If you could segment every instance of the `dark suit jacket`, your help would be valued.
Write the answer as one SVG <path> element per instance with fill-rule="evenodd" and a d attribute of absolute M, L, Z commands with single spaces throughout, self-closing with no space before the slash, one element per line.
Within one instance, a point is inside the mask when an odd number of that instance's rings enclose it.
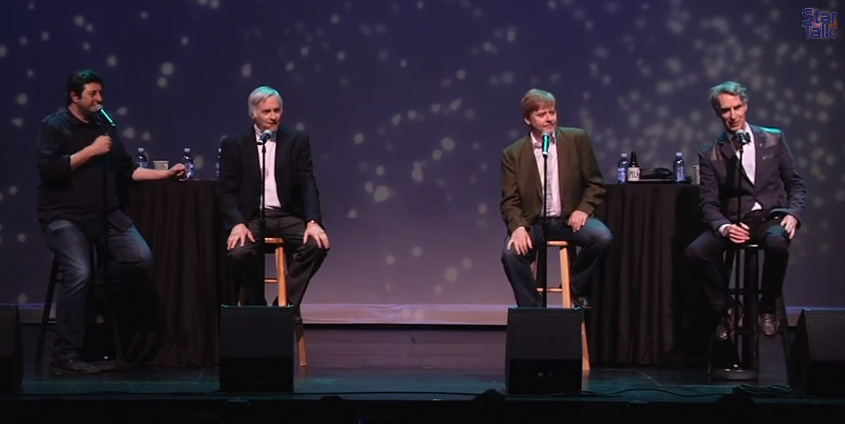
<path fill-rule="evenodd" d="M 606 191 L 601 173 L 595 157 L 589 137 L 584 130 L 576 128 L 558 127 L 555 133 L 558 162 L 558 175 L 561 192 L 561 212 L 565 219 L 576 209 L 592 215 L 599 204 L 603 201 Z M 543 203 L 540 173 L 535 157 L 530 134 L 527 134 L 503 150 L 501 169 L 502 199 L 500 205 L 501 213 L 510 233 L 521 226 L 530 227 L 542 213 Z"/>
<path fill-rule="evenodd" d="M 698 154 L 700 169 L 700 208 L 704 222 L 716 232 L 724 224 L 735 222 L 740 207 L 743 216 L 750 212 L 755 202 L 761 203 L 763 213 L 768 216 L 774 214 L 790 214 L 799 219 L 805 204 L 806 189 L 802 178 L 795 169 L 794 159 L 781 130 L 750 125 L 755 145 L 755 176 L 753 185 L 742 167 L 738 166 L 738 158 L 727 133 L 723 133 L 720 137 L 704 146 Z"/>
<path fill-rule="evenodd" d="M 245 223 L 259 210 L 261 190 L 260 156 L 254 128 L 250 126 L 246 131 L 224 138 L 221 144 L 220 161 L 220 174 L 214 189 L 219 207 L 224 216 L 224 224 L 227 231 L 240 223 Z M 301 218 L 306 221 L 314 220 L 322 225 L 322 221 L 319 194 L 313 169 L 309 137 L 306 133 L 281 125 L 276 135 L 275 167 L 274 172 L 276 181 L 277 191 L 283 211 Z"/>

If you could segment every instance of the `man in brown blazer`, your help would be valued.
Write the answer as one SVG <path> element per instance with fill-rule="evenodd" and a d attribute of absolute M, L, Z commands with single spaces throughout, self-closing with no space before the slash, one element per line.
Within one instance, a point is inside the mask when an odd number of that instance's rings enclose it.
<path fill-rule="evenodd" d="M 536 280 L 530 265 L 536 259 L 537 249 L 545 247 L 545 240 L 564 240 L 581 248 L 572 266 L 572 302 L 585 309 L 592 307 L 587 295 L 589 282 L 612 241 L 611 232 L 600 220 L 592 216 L 598 205 L 603 201 L 606 191 L 589 137 L 583 129 L 558 127 L 555 96 L 546 91 L 531 88 L 522 99 L 523 118 L 530 132 L 503 150 L 501 169 L 502 197 L 500 209 L 508 230 L 501 259 L 519 307 L 531 307 L 542 306 L 542 299 L 536 288 Z M 544 182 L 548 182 L 544 199 Z"/>

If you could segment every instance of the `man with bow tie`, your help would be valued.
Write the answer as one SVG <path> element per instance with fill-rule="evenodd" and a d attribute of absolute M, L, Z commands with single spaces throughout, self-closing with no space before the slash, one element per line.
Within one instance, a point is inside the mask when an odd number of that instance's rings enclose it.
<path fill-rule="evenodd" d="M 764 335 L 771 337 L 778 333 L 779 323 L 775 301 L 781 296 L 789 255 L 789 245 L 800 226 L 800 216 L 805 204 L 806 189 L 802 178 L 797 171 L 794 159 L 782 130 L 747 124 L 748 97 L 746 88 L 734 81 L 726 81 L 710 89 L 710 103 L 726 129 L 719 137 L 705 145 L 698 153 L 700 169 L 700 209 L 704 223 L 709 228 L 687 247 L 687 255 L 696 270 L 693 274 L 703 277 L 704 290 L 718 322 L 715 337 L 720 340 L 728 339 L 739 318 L 734 316 L 734 309 L 727 299 L 723 254 L 731 245 L 758 244 L 764 252 L 764 262 L 760 292 L 758 325 Z"/>
<path fill-rule="evenodd" d="M 536 280 L 530 265 L 537 258 L 537 248 L 545 248 L 545 240 L 563 240 L 581 248 L 571 268 L 571 299 L 576 306 L 586 309 L 590 308 L 589 284 L 612 241 L 611 232 L 601 221 L 593 216 L 596 209 L 603 200 L 606 192 L 602 176 L 588 134 L 581 128 L 558 127 L 556 99 L 550 92 L 532 88 L 522 97 L 523 120 L 530 131 L 503 150 L 501 166 L 502 197 L 500 207 L 508 232 L 505 238 L 501 259 L 519 307 L 542 307 L 542 299 L 536 288 Z"/>
<path fill-rule="evenodd" d="M 247 305 L 266 305 L 264 294 L 264 262 L 263 237 L 283 237 L 288 253 L 288 296 L 295 312 L 297 321 L 301 321 L 299 306 L 308 284 L 323 262 L 330 246 L 327 234 L 323 227 L 318 188 L 313 170 L 310 139 L 308 134 L 281 124 L 283 109 L 282 99 L 277 90 L 267 86 L 255 88 L 248 98 L 248 112 L 253 124 L 245 130 L 222 140 L 220 155 L 220 174 L 215 187 L 215 193 L 228 236 L 226 243 L 234 277 L 242 291 L 242 302 Z M 262 219 L 267 223 L 262 229 Z"/>

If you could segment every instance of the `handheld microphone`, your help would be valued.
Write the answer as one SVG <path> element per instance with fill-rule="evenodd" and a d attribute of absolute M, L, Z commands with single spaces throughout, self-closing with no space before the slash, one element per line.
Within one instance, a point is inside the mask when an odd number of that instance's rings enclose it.
<path fill-rule="evenodd" d="M 550 144 L 550 134 L 543 134 L 542 139 L 542 153 L 544 157 L 547 157 Z"/>
<path fill-rule="evenodd" d="M 108 112 L 100 105 L 98 111 L 100 115 L 106 122 L 110 127 L 115 128 L 116 124 L 114 120 Z"/>
<path fill-rule="evenodd" d="M 744 130 L 740 130 L 736 132 L 736 136 L 739 141 L 743 145 L 747 144 L 751 142 L 751 138 L 749 133 L 748 133 Z"/>
<path fill-rule="evenodd" d="M 264 131 L 260 137 L 258 144 L 260 145 L 264 145 L 271 138 L 273 134 L 271 130 L 268 129 Z"/>

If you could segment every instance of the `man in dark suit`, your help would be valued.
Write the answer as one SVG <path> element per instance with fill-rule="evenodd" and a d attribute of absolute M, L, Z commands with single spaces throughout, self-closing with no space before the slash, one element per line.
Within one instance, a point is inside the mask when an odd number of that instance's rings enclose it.
<path fill-rule="evenodd" d="M 783 131 L 751 125 L 746 122 L 748 100 L 746 88 L 734 81 L 726 81 L 710 89 L 710 103 L 726 129 L 717 139 L 704 146 L 698 153 L 700 169 L 700 209 L 704 223 L 710 228 L 688 246 L 686 254 L 696 269 L 696 274 L 703 276 L 705 292 L 718 320 L 715 336 L 721 340 L 727 340 L 738 319 L 729 305 L 725 290 L 728 283 L 725 279 L 723 254 L 729 246 L 750 243 L 759 244 L 764 252 L 764 263 L 762 275 L 759 322 L 760 329 L 767 337 L 777 334 L 779 324 L 775 304 L 776 299 L 781 296 L 789 255 L 788 247 L 800 225 L 799 217 L 805 204 L 805 185 L 797 170 Z"/>
<path fill-rule="evenodd" d="M 297 319 L 301 320 L 299 307 L 309 282 L 320 267 L 330 246 L 328 237 L 323 228 L 318 189 L 313 170 L 310 141 L 308 134 L 280 124 L 283 114 L 281 95 L 274 88 L 262 86 L 255 89 L 248 97 L 248 111 L 253 124 L 244 131 L 222 139 L 220 155 L 220 174 L 215 187 L 215 192 L 228 236 L 226 243 L 235 279 L 242 292 L 243 303 L 247 305 L 266 305 L 264 294 L 264 255 L 263 240 L 265 236 L 283 237 L 291 261 L 288 265 L 288 297 L 295 308 Z M 262 228 L 262 205 L 266 226 Z"/>
<path fill-rule="evenodd" d="M 545 90 L 531 89 L 522 98 L 523 119 L 530 131 L 503 151 L 501 169 L 502 198 L 500 205 L 502 216 L 508 228 L 501 259 L 519 307 L 542 307 L 542 299 L 536 288 L 536 280 L 530 265 L 537 257 L 537 248 L 545 248 L 545 240 L 565 240 L 581 248 L 572 266 L 571 293 L 574 304 L 585 309 L 592 307 L 587 294 L 589 282 L 612 241 L 611 232 L 600 220 L 592 216 L 598 205 L 603 201 L 606 190 L 588 135 L 583 129 L 558 127 L 555 96 Z M 547 182 L 547 186 L 545 203 L 543 186 Z"/>

